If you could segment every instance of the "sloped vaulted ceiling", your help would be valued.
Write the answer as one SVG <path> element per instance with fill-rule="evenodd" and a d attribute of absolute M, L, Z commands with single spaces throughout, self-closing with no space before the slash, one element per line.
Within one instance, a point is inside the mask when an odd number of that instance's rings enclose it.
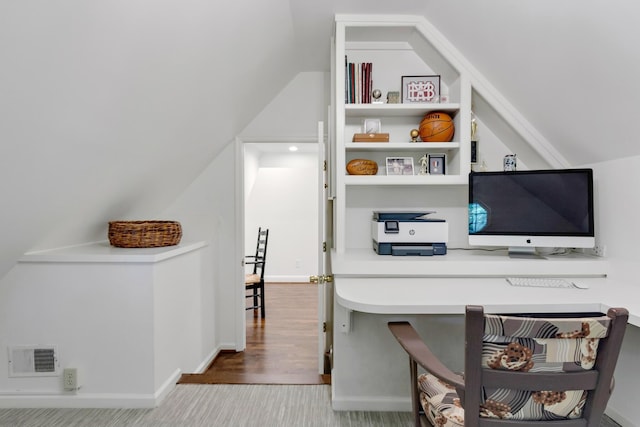
<path fill-rule="evenodd" d="M 222 2 L 207 0 L 112 0 L 97 2 L 74 0 L 7 0 L 0 3 L 0 192 L 3 201 L 0 216 L 0 278 L 25 251 L 103 239 L 104 223 L 111 218 L 145 216 L 160 211 L 194 179 L 210 162 L 299 71 L 329 71 L 329 46 L 334 13 L 416 14 L 425 16 L 573 166 L 640 154 L 640 144 L 636 143 L 640 66 L 638 51 L 640 4 L 632 0 L 437 0 L 396 0 L 387 2 L 366 0 L 285 0 Z"/>
<path fill-rule="evenodd" d="M 223 3 L 203 0 L 111 0 L 100 2 L 65 0 L 52 2 L 11 0 L 0 3 L 0 192 L 3 201 L 0 216 L 0 278 L 25 251 L 101 240 L 105 238 L 106 220 L 117 218 L 151 217 L 170 203 L 297 73 L 289 2 L 280 0 Z"/>

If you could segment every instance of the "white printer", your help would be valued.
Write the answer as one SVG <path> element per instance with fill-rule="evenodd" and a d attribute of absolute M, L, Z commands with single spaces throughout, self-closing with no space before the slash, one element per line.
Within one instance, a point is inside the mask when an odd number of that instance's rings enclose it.
<path fill-rule="evenodd" d="M 447 251 L 448 233 L 448 223 L 442 219 L 430 218 L 431 211 L 374 211 L 371 228 L 374 251 L 380 255 L 394 255 L 398 256 L 415 255 L 422 256 L 445 255 Z"/>

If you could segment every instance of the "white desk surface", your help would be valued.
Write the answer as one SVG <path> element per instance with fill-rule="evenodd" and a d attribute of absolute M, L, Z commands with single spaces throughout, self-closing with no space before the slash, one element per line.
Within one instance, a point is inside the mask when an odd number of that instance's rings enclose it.
<path fill-rule="evenodd" d="M 351 249 L 343 253 L 332 252 L 331 261 L 332 274 L 344 277 L 349 276 L 369 276 L 441 276 L 472 277 L 496 275 L 502 276 L 513 275 L 537 275 L 544 274 L 556 276 L 606 276 L 609 270 L 608 259 L 578 254 L 548 256 L 546 259 L 513 259 L 508 257 L 506 251 L 458 250 L 448 250 L 447 255 L 423 256 L 400 256 L 378 255 L 371 249 Z"/>
<path fill-rule="evenodd" d="M 361 270 L 366 264 L 348 263 L 349 258 L 362 257 L 371 258 L 363 252 L 345 257 L 332 257 L 336 301 L 342 306 L 353 311 L 380 314 L 463 314 L 466 304 L 483 305 L 488 312 L 526 312 L 599 311 L 603 312 L 612 307 L 626 307 L 630 313 L 629 323 L 640 327 L 640 284 L 628 279 L 601 276 L 585 277 L 584 268 L 595 269 L 579 259 L 572 269 L 561 268 L 564 276 L 589 285 L 589 289 L 579 289 L 518 287 L 508 284 L 504 277 L 516 274 L 517 266 L 526 266 L 520 276 L 535 273 L 545 275 L 545 268 L 534 268 L 535 261 L 506 260 L 502 263 L 497 260 L 493 266 L 480 269 L 454 257 L 438 261 L 435 256 L 421 262 L 414 257 L 401 260 L 401 264 L 416 263 L 428 268 L 430 262 L 436 261 L 431 272 L 446 272 L 435 277 L 428 275 L 398 275 L 386 273 L 379 266 L 389 262 L 389 257 L 376 256 L 378 267 Z M 561 271 L 552 266 L 550 272 Z M 336 272 L 334 259 L 339 267 Z"/>

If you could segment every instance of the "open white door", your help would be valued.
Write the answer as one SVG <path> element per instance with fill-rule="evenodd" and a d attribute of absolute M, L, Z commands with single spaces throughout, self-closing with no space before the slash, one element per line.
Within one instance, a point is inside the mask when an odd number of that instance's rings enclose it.
<path fill-rule="evenodd" d="M 318 274 L 309 278 L 312 282 L 317 283 L 318 290 L 318 369 L 320 374 L 330 373 L 330 364 L 329 360 L 332 342 L 332 304 L 333 286 L 329 263 L 330 259 L 329 253 L 330 241 L 329 243 L 330 232 L 331 206 L 329 202 L 327 153 L 324 135 L 324 122 L 318 122 L 318 159 L 319 163 L 318 190 L 318 264 Z"/>

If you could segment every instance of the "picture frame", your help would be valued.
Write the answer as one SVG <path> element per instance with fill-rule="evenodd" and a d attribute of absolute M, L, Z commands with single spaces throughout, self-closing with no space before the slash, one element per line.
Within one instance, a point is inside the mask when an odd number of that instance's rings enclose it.
<path fill-rule="evenodd" d="M 381 121 L 380 119 L 372 118 L 365 118 L 363 122 L 363 133 L 368 134 L 374 134 L 381 133 L 382 129 L 381 128 Z"/>
<path fill-rule="evenodd" d="M 424 76 L 402 76 L 401 81 L 402 103 L 440 103 L 440 75 L 426 75 Z"/>
<path fill-rule="evenodd" d="M 442 153 L 429 153 L 428 156 L 428 173 L 431 175 L 446 175 L 446 154 Z"/>
<path fill-rule="evenodd" d="M 387 175 L 414 175 L 414 159 L 411 157 L 386 157 L 386 167 Z"/>
<path fill-rule="evenodd" d="M 395 104 L 400 103 L 400 92 L 398 91 L 389 91 L 387 94 L 387 103 L 391 104 Z"/>

